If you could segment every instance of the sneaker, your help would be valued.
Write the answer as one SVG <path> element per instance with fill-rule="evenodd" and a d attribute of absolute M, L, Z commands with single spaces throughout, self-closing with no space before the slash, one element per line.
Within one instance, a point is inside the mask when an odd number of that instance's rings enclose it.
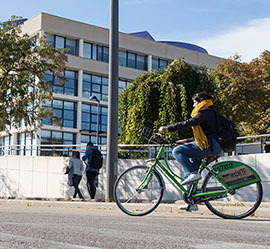
<path fill-rule="evenodd" d="M 178 207 L 179 211 L 180 210 L 190 211 L 188 212 L 194 211 L 198 211 L 198 205 L 196 204 L 193 205 L 189 204 L 185 204 Z"/>
<path fill-rule="evenodd" d="M 185 185 L 186 185 L 194 181 L 200 180 L 202 178 L 200 174 L 196 172 L 197 173 L 192 173 L 180 184 Z"/>

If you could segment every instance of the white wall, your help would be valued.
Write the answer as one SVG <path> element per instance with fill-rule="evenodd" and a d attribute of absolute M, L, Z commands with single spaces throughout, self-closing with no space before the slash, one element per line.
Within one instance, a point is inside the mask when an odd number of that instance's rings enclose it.
<path fill-rule="evenodd" d="M 68 198 L 72 197 L 73 191 L 73 187 L 67 187 L 67 175 L 64 175 L 64 168 L 68 161 L 68 158 L 58 157 L 15 156 L 0 156 L 0 197 L 31 198 Z M 231 160 L 240 161 L 249 165 L 255 169 L 259 174 L 262 180 L 264 195 L 263 201 L 270 201 L 270 169 L 269 165 L 270 159 L 270 154 L 256 154 L 252 155 L 248 155 L 225 157 L 220 158 L 219 161 Z M 169 201 L 182 199 L 182 194 L 165 176 L 166 190 L 163 199 Z M 96 196 L 97 199 L 104 199 L 105 187 L 106 180 L 105 177 L 105 165 L 101 171 L 99 177 L 99 185 Z M 123 171 L 124 169 L 133 165 L 147 164 L 142 160 L 130 160 L 120 159 L 117 174 Z M 86 189 L 86 180 L 85 175 L 80 185 L 82 192 L 86 199 L 90 199 Z M 182 174 L 182 169 L 179 168 L 176 161 L 169 161 L 170 164 L 177 174 Z"/>

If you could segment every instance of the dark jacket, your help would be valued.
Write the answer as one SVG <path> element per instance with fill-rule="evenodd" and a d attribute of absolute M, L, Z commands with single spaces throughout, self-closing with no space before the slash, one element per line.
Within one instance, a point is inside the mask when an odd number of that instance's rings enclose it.
<path fill-rule="evenodd" d="M 97 150 L 99 148 L 96 146 L 92 146 L 90 147 L 86 150 L 85 154 L 82 158 L 83 161 L 86 161 L 87 159 L 87 164 L 86 171 L 90 171 L 88 170 L 92 171 L 99 172 L 99 171 L 100 170 L 91 168 L 91 164 L 92 158 L 93 150 Z"/>
<path fill-rule="evenodd" d="M 201 109 L 196 116 L 185 121 L 171 125 L 167 126 L 169 132 L 180 130 L 193 126 L 200 125 L 204 133 L 208 139 L 213 137 L 217 137 L 217 123 L 215 111 L 210 106 L 209 108 Z"/>

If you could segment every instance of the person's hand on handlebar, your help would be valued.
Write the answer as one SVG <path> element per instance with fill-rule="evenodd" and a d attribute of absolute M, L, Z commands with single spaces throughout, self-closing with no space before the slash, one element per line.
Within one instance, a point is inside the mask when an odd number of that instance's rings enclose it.
<path fill-rule="evenodd" d="M 175 143 L 175 145 L 181 145 L 187 143 L 187 139 L 180 139 L 182 140 L 177 140 Z"/>
<path fill-rule="evenodd" d="M 168 130 L 168 128 L 164 126 L 162 126 L 159 128 L 159 132 L 162 133 Z"/>

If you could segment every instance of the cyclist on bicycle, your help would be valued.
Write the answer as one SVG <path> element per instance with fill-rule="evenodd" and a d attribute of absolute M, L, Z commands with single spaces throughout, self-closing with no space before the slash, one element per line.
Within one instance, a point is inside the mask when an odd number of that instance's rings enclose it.
<path fill-rule="evenodd" d="M 185 179 L 182 183 L 183 186 L 188 184 L 188 189 L 191 187 L 189 183 L 196 181 L 201 179 L 201 175 L 197 172 L 200 165 L 202 159 L 208 157 L 221 154 L 222 150 L 221 146 L 218 143 L 215 138 L 217 135 L 217 124 L 215 112 L 211 111 L 215 102 L 216 97 L 206 92 L 201 92 L 196 94 L 192 98 L 194 104 L 193 106 L 194 108 L 191 114 L 191 118 L 185 121 L 167 126 L 160 127 L 159 132 L 169 131 L 170 132 L 183 129 L 185 128 L 192 127 L 194 139 L 188 139 L 178 140 L 175 144 L 180 145 L 174 148 L 172 152 L 173 156 L 180 164 L 184 170 L 184 177 Z"/>

